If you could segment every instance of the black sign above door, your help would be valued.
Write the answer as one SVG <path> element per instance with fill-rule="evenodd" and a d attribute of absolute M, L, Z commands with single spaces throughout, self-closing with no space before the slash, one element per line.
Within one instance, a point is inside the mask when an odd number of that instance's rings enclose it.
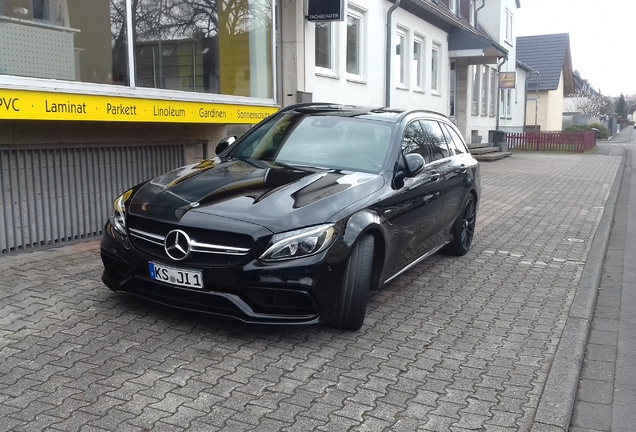
<path fill-rule="evenodd" d="M 344 20 L 344 6 L 345 0 L 308 0 L 308 13 L 307 17 L 308 21 L 340 21 Z"/>

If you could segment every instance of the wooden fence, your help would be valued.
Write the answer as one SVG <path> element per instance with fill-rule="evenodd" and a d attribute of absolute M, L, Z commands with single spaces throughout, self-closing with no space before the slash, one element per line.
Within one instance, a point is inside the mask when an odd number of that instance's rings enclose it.
<path fill-rule="evenodd" d="M 596 138 L 594 130 L 589 132 L 577 133 L 555 132 L 536 132 L 514 133 L 507 133 L 506 137 L 509 149 L 520 150 L 549 151 L 578 152 L 584 152 L 593 149 L 596 144 Z"/>

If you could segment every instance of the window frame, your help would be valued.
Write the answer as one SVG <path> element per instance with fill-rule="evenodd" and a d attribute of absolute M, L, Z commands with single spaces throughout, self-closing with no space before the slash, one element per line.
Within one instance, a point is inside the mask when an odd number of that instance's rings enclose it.
<path fill-rule="evenodd" d="M 442 45 L 438 42 L 433 42 L 431 50 L 431 90 L 432 94 L 437 95 L 441 95 L 441 73 Z"/>
<path fill-rule="evenodd" d="M 409 122 L 405 127 L 400 144 L 400 154 L 403 161 L 408 154 L 414 153 L 413 151 L 406 153 L 404 151 L 404 142 L 410 127 L 416 124 L 419 128 L 423 136 L 423 128 L 421 122 L 422 118 L 415 118 Z M 430 164 L 433 160 L 430 147 L 424 143 L 417 143 L 417 149 L 420 149 L 416 153 L 420 154 L 424 159 L 425 165 Z"/>
<path fill-rule="evenodd" d="M 512 45 L 513 37 L 513 15 L 511 11 L 507 9 L 505 11 L 506 17 L 506 21 L 505 34 L 504 41 L 510 45 Z"/>
<path fill-rule="evenodd" d="M 498 74 L 497 69 L 491 68 L 491 76 L 490 80 L 491 84 L 490 94 L 489 115 L 491 117 L 496 117 L 496 102 L 498 98 L 497 92 L 498 90 L 498 85 L 497 78 Z"/>
<path fill-rule="evenodd" d="M 347 78 L 350 79 L 360 81 L 364 79 L 365 73 L 365 52 L 366 28 L 364 20 L 365 15 L 363 11 L 357 8 L 354 8 L 350 5 L 347 12 L 346 31 L 347 36 L 346 41 L 346 53 L 345 70 Z M 357 34 L 358 37 L 356 54 L 358 66 L 358 73 L 349 72 L 349 31 L 348 22 L 350 16 L 358 20 L 359 26 Z"/>
<path fill-rule="evenodd" d="M 449 0 L 449 9 L 452 13 L 456 15 L 458 10 L 457 0 Z"/>
<path fill-rule="evenodd" d="M 413 40 L 412 48 L 413 54 L 411 61 L 411 75 L 413 78 L 413 89 L 419 92 L 425 92 L 425 80 L 426 76 L 425 72 L 426 58 L 425 54 L 426 38 L 418 34 L 415 34 Z M 416 45 L 420 45 L 419 55 L 419 59 L 416 59 L 415 49 Z"/>
<path fill-rule="evenodd" d="M 330 76 L 337 76 L 337 52 L 336 48 L 337 42 L 337 38 L 336 27 L 333 22 L 316 22 L 314 28 L 314 35 L 315 39 L 314 46 L 314 65 L 316 74 L 320 74 Z M 317 37 L 316 33 L 319 25 L 325 25 L 329 30 L 329 45 L 328 50 L 330 61 L 330 67 L 319 66 L 317 62 L 318 61 L 317 50 Z"/>
<path fill-rule="evenodd" d="M 480 112 L 481 116 L 488 116 L 488 100 L 489 90 L 490 76 L 489 78 L 490 69 L 488 66 L 484 65 L 480 67 L 481 71 L 481 75 L 480 102 Z"/>
<path fill-rule="evenodd" d="M 512 102 L 511 104 L 512 96 L 512 89 L 505 89 L 505 92 L 503 89 L 500 93 L 500 100 L 501 106 L 500 119 L 510 119 L 512 115 Z"/>
<path fill-rule="evenodd" d="M 473 65 L 471 70 L 472 80 L 472 90 L 471 111 L 471 115 L 475 116 L 479 115 L 479 106 L 480 84 L 480 80 L 481 76 L 480 71 L 478 65 Z"/>
<path fill-rule="evenodd" d="M 400 89 L 408 89 L 409 83 L 408 58 L 409 47 L 408 38 L 408 29 L 402 27 L 398 27 L 395 34 L 396 38 L 396 41 L 402 41 L 398 44 L 394 44 L 395 47 L 394 52 L 398 58 L 395 62 L 397 69 L 396 77 L 397 77 L 396 87 Z M 400 48 L 398 53 L 397 51 L 398 45 Z"/>
<path fill-rule="evenodd" d="M 455 156 L 465 154 L 469 154 L 470 152 L 466 144 L 458 130 L 456 128 L 445 122 L 439 122 L 443 125 L 442 128 L 445 132 L 449 149 L 452 150 Z M 452 148 L 450 147 L 452 142 Z M 456 140 L 459 139 L 459 142 Z"/>
<path fill-rule="evenodd" d="M 446 136 L 443 128 L 441 122 L 436 119 L 430 118 L 420 118 L 420 125 L 423 131 L 428 130 L 425 126 L 426 123 L 436 124 L 440 135 L 439 135 L 443 140 L 438 144 L 444 144 L 437 146 L 442 150 L 442 157 L 438 158 L 434 148 L 435 143 L 426 143 L 429 152 L 431 157 L 431 163 L 435 163 L 443 160 L 453 156 L 450 146 L 448 144 Z M 445 150 L 446 154 L 443 153 L 443 150 Z"/>
<path fill-rule="evenodd" d="M 456 95 L 457 91 L 457 80 L 456 61 L 452 60 L 450 63 L 450 77 L 449 75 L 450 80 L 449 99 L 449 117 L 454 118 L 456 113 L 456 109 L 457 97 Z"/>

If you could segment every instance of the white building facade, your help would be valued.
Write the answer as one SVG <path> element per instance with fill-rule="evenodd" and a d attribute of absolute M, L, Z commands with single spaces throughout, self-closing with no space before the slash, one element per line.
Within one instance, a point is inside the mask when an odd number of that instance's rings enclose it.
<path fill-rule="evenodd" d="M 280 98 L 283 106 L 302 101 L 327 102 L 433 110 L 447 115 L 453 119 L 468 142 L 482 140 L 487 143 L 490 132 L 496 129 L 513 130 L 523 129 L 525 104 L 525 71 L 517 71 L 514 50 L 514 15 L 520 6 L 518 0 L 490 0 L 484 3 L 471 0 L 416 0 L 388 1 L 384 0 L 346 1 L 343 21 L 311 22 L 307 20 L 304 6 L 292 0 L 281 0 L 281 24 L 282 70 L 280 84 Z M 499 91 L 499 71 L 512 73 L 507 75 L 515 78 L 511 89 Z M 386 50 L 389 38 L 391 46 Z"/>

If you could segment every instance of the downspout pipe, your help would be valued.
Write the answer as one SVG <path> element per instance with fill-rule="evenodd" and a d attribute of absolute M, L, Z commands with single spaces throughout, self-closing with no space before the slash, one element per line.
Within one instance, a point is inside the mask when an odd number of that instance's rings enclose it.
<path fill-rule="evenodd" d="M 391 88 L 391 66 L 392 44 L 392 13 L 399 7 L 401 0 L 395 0 L 395 2 L 389 9 L 387 13 L 386 36 L 387 43 L 386 47 L 385 60 L 385 106 L 390 108 L 391 100 L 390 102 Z"/>
<path fill-rule="evenodd" d="M 485 7 L 485 1 L 487 0 L 482 0 L 482 4 L 475 10 L 474 15 L 475 28 L 478 28 L 478 15 L 479 11 Z"/>
<path fill-rule="evenodd" d="M 496 126 L 495 130 L 497 131 L 499 130 L 501 102 L 501 95 L 502 89 L 498 89 L 497 95 L 498 95 L 497 107 L 496 118 Z M 507 60 L 508 58 L 506 54 L 497 65 L 497 70 L 498 78 L 501 71 L 501 69 L 503 65 Z"/>
<path fill-rule="evenodd" d="M 524 111 L 524 132 L 527 132 L 527 117 L 528 109 L 527 109 L 529 98 L 528 96 L 530 91 L 529 82 L 533 77 L 537 77 L 538 80 L 539 71 L 530 68 L 530 73 L 526 75 L 525 86 L 525 91 L 526 101 Z M 536 105 L 538 102 L 538 92 L 535 99 L 535 119 L 536 117 Z M 535 126 L 535 132 L 536 130 L 536 124 Z"/>

